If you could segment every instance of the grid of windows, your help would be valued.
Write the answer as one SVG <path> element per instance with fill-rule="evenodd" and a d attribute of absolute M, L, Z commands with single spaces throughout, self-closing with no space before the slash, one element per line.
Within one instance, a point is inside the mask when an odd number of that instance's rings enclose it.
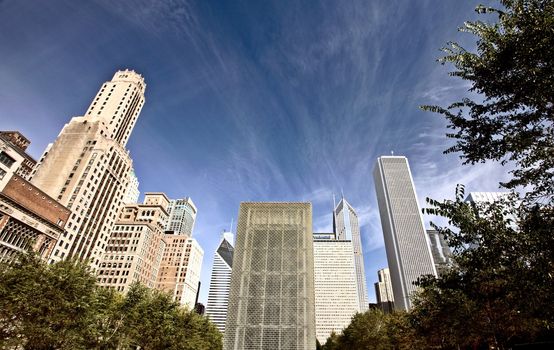
<path fill-rule="evenodd" d="M 410 296 L 417 289 L 413 283 L 422 275 L 436 275 L 416 195 L 407 158 L 403 157 L 389 156 L 379 158 L 374 173 L 377 196 L 383 230 L 385 244 L 393 288 L 395 306 L 402 309 L 409 309 L 411 305 Z"/>
<path fill-rule="evenodd" d="M 4 164 L 6 167 L 10 168 L 13 164 L 15 161 L 15 159 L 10 156 L 6 153 L 4 152 L 0 152 L 0 163 Z"/>

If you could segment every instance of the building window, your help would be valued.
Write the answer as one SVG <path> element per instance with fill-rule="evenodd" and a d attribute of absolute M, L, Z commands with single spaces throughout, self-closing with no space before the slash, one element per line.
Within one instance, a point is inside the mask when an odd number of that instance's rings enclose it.
<path fill-rule="evenodd" d="M 6 174 L 6 170 L 5 172 L 4 170 L 0 168 L 0 180 L 2 180 Z"/>
<path fill-rule="evenodd" d="M 5 165 L 9 168 L 12 166 L 15 161 L 15 159 L 14 159 L 4 152 L 0 152 L 0 163 L 4 164 Z"/>

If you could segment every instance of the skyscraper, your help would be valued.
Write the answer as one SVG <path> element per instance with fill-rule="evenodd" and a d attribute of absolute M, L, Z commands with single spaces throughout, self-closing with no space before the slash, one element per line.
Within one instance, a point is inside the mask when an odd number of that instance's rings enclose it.
<path fill-rule="evenodd" d="M 31 176 L 31 182 L 73 212 L 66 226 L 67 234 L 59 239 L 51 257 L 52 262 L 71 257 L 90 260 L 92 268 L 96 269 L 103 254 L 112 228 L 124 199 L 130 179 L 129 175 L 132 167 L 132 161 L 125 146 L 144 103 L 145 82 L 142 76 L 133 71 L 126 70 L 116 72 L 112 80 L 103 84 L 84 116 L 75 117 L 63 128 L 55 142 L 47 147 Z"/>
<path fill-rule="evenodd" d="M 125 204 L 132 204 L 137 203 L 140 195 L 139 186 L 139 182 L 137 177 L 133 169 L 132 168 L 129 174 L 129 183 L 127 188 L 125 194 L 123 202 Z"/>
<path fill-rule="evenodd" d="M 312 236 L 312 212 L 310 203 L 241 203 L 240 207 L 230 292 L 228 314 L 224 342 L 224 350 L 277 349 L 311 349 L 315 348 L 314 268 Z"/>
<path fill-rule="evenodd" d="M 439 275 L 449 267 L 452 263 L 451 257 L 452 253 L 450 249 L 445 241 L 443 236 L 436 230 L 432 229 L 428 229 L 426 232 L 428 236 L 432 255 L 434 264 L 436 270 Z"/>
<path fill-rule="evenodd" d="M 358 294 L 358 287 L 352 243 L 350 240 L 337 240 L 334 233 L 314 233 L 313 237 L 314 253 L 315 303 L 316 327 L 316 337 L 323 344 L 333 331 L 338 333 L 350 324 L 352 318 L 360 309 Z"/>
<path fill-rule="evenodd" d="M 157 288 L 173 295 L 174 300 L 193 309 L 195 306 L 195 301 L 199 286 L 200 276 L 204 252 L 202 248 L 196 240 L 192 237 L 194 224 L 197 212 L 195 205 L 189 197 L 181 199 L 171 200 L 168 207 L 169 216 L 165 226 L 165 232 L 164 239 L 166 243 L 166 248 L 163 255 L 160 268 L 160 272 L 157 283 Z"/>
<path fill-rule="evenodd" d="M 193 229 L 197 212 L 197 209 L 190 197 L 187 197 L 182 199 L 171 200 L 169 207 L 170 216 L 166 226 L 166 231 L 173 231 L 174 234 L 185 234 L 192 238 Z"/>
<path fill-rule="evenodd" d="M 333 227 L 338 240 L 348 240 L 352 242 L 357 283 L 359 303 L 359 310 L 363 312 L 368 309 L 367 289 L 365 275 L 361 238 L 357 214 L 354 209 L 343 197 L 336 207 L 334 208 L 333 217 Z"/>
<path fill-rule="evenodd" d="M 206 314 L 219 330 L 220 332 L 225 333 L 225 326 L 227 315 L 228 302 L 233 262 L 233 234 L 230 232 L 224 232 L 219 245 L 214 255 L 209 291 L 206 309 Z"/>
<path fill-rule="evenodd" d="M 394 298 L 391 281 L 390 272 L 388 268 L 383 268 L 385 269 L 378 270 L 378 282 L 374 283 L 376 294 L 377 304 L 381 310 L 388 313 L 392 311 L 394 306 Z"/>
<path fill-rule="evenodd" d="M 417 288 L 412 284 L 422 275 L 430 274 L 436 275 L 426 234 L 407 158 L 396 156 L 383 156 L 378 158 L 374 171 L 374 178 L 388 262 L 391 276 L 395 305 L 397 309 L 408 310 L 411 306 L 410 295 Z"/>
<path fill-rule="evenodd" d="M 172 295 L 174 300 L 182 305 L 186 306 L 190 309 L 194 309 L 195 305 L 196 295 L 198 291 L 204 251 L 197 241 L 187 235 L 179 235 L 165 232 L 164 239 L 166 245 L 160 266 L 160 270 L 156 284 L 156 288 Z"/>

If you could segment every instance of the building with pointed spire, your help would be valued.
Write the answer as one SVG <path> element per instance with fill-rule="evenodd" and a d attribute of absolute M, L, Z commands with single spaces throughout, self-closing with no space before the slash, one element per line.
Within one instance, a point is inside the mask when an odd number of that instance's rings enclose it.
<path fill-rule="evenodd" d="M 31 183 L 72 211 L 66 227 L 66 233 L 58 241 L 50 258 L 51 262 L 68 258 L 77 258 L 90 261 L 91 267 L 96 270 L 106 248 L 111 230 L 118 217 L 118 212 L 123 203 L 129 185 L 132 161 L 125 147 L 145 101 L 144 96 L 146 85 L 142 76 L 134 71 L 125 70 L 116 72 L 111 80 L 103 84 L 84 115 L 72 118 L 64 127 L 54 142 L 48 146 L 31 174 Z"/>
<path fill-rule="evenodd" d="M 333 228 L 337 240 L 343 240 L 351 241 L 354 257 L 354 264 L 356 272 L 356 276 L 358 292 L 359 306 L 359 310 L 362 312 L 368 309 L 368 305 L 367 290 L 364 265 L 362 246 L 358 217 L 354 209 L 346 200 L 343 195 L 341 199 L 334 209 L 333 214 Z"/>
<path fill-rule="evenodd" d="M 225 333 L 225 326 L 227 315 L 228 302 L 233 262 L 233 254 L 234 250 L 233 243 L 233 233 L 229 232 L 223 232 L 219 245 L 214 255 L 207 303 L 206 308 L 206 314 L 219 330 L 221 333 Z"/>

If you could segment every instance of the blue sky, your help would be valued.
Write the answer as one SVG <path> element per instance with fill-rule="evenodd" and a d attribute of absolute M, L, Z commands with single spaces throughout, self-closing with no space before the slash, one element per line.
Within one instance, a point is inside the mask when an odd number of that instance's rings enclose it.
<path fill-rule="evenodd" d="M 372 176 L 376 156 L 391 153 L 408 156 L 421 204 L 425 197 L 440 199 L 452 196 L 456 183 L 463 183 L 472 191 L 498 190 L 498 181 L 506 179 L 506 170 L 492 163 L 464 167 L 456 155 L 443 156 L 442 151 L 452 142 L 445 138 L 445 122 L 438 116 L 418 110 L 419 104 L 447 103 L 467 93 L 468 84 L 447 76 L 449 67 L 436 64 L 439 48 L 452 39 L 472 47 L 472 37 L 455 30 L 466 20 L 475 18 L 474 7 L 482 1 L 437 0 L 399 1 L 177 1 L 30 1 L 0 0 L 0 129 L 21 130 L 32 142 L 29 153 L 38 158 L 47 144 L 53 141 L 70 117 L 83 114 L 102 83 L 111 78 L 115 70 L 127 68 L 141 72 L 147 81 L 146 103 L 128 144 L 142 191 L 163 191 L 173 198 L 190 196 L 199 209 L 194 235 L 205 250 L 200 301 L 206 301 L 213 255 L 221 233 L 237 215 L 240 201 L 312 201 L 315 230 L 331 230 L 332 194 L 342 192 L 360 216 L 365 265 L 370 300 L 374 300 L 374 284 L 377 270 L 387 265 Z"/>

